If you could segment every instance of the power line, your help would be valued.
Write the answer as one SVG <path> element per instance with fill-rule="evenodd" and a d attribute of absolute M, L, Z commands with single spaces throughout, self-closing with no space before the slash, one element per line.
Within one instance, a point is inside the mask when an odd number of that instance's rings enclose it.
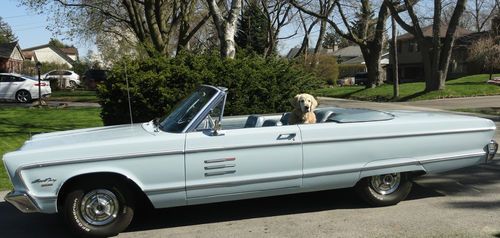
<path fill-rule="evenodd" d="M 25 14 L 23 15 L 17 15 L 13 16 L 1 17 L 4 19 L 18 18 L 23 17 L 31 17 L 35 15 Z"/>

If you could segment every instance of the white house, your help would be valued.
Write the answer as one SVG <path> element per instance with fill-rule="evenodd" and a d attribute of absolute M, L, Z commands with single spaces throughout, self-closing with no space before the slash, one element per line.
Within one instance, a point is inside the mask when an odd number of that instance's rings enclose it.
<path fill-rule="evenodd" d="M 71 68 L 72 68 L 74 63 L 78 60 L 78 53 L 77 49 L 72 47 L 66 48 L 61 49 L 52 45 L 47 44 L 24 49 L 22 50 L 24 57 L 28 60 L 34 61 L 38 61 L 42 63 L 51 63 L 64 64 Z"/>

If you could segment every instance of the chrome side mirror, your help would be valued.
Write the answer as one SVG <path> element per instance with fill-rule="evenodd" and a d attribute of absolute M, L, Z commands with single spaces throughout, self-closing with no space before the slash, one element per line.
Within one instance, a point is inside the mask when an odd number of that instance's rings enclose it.
<path fill-rule="evenodd" d="M 216 119 L 214 123 L 214 126 L 212 132 L 212 136 L 222 136 L 225 134 L 221 132 L 222 128 L 220 121 L 221 120 Z"/>

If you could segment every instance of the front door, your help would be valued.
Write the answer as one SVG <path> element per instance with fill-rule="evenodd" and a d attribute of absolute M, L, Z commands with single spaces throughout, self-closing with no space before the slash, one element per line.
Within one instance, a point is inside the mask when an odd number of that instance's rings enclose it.
<path fill-rule="evenodd" d="M 186 187 L 188 199 L 200 198 L 204 197 L 247 193 L 252 192 L 264 192 L 279 189 L 300 187 L 302 182 L 302 150 L 300 130 L 295 124 L 291 126 L 283 126 L 237 129 L 223 131 L 216 136 L 207 131 L 201 131 L 188 133 L 186 139 L 186 154 L 185 158 L 186 168 Z"/>

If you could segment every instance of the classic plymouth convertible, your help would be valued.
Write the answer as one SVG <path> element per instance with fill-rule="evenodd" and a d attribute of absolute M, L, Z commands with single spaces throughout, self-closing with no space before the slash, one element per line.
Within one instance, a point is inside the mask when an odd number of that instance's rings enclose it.
<path fill-rule="evenodd" d="M 270 115 L 259 115 L 223 117 L 227 92 L 225 88 L 204 85 L 177 105 L 170 115 L 162 119 L 140 124 L 84 129 L 35 135 L 18 150 L 5 155 L 3 161 L 14 187 L 5 199 L 23 212 L 60 213 L 74 232 L 84 236 L 107 236 L 116 234 L 126 229 L 132 219 L 136 205 L 147 203 L 157 208 L 162 208 L 315 191 L 354 187 L 361 197 L 372 205 L 383 206 L 396 204 L 405 198 L 412 188 L 411 177 L 424 174 L 445 171 L 488 162 L 494 158 L 498 145 L 492 138 L 496 128 L 492 121 L 475 117 L 438 113 L 401 111 L 386 112 L 363 109 L 321 108 L 315 111 L 317 122 L 313 124 L 287 125 L 289 113 Z"/>

